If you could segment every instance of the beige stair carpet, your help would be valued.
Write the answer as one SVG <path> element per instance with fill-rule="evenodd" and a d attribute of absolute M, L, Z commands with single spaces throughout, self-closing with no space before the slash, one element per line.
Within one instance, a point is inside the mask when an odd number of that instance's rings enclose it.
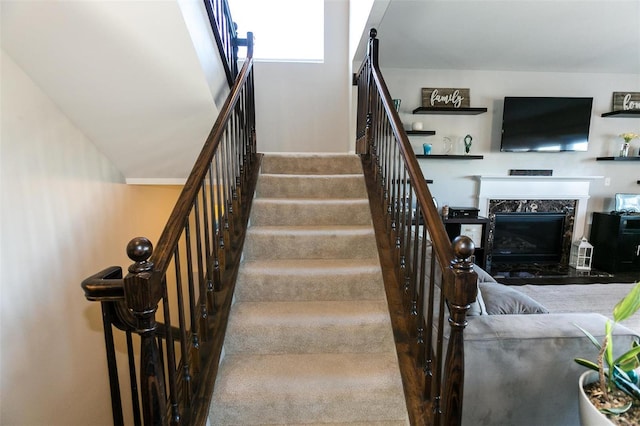
<path fill-rule="evenodd" d="M 324 424 L 363 425 L 405 425 L 409 423 L 363 176 L 359 158 L 354 155 L 313 154 L 265 155 L 258 182 L 224 346 L 224 353 L 216 383 L 209 419 L 211 425 Z"/>

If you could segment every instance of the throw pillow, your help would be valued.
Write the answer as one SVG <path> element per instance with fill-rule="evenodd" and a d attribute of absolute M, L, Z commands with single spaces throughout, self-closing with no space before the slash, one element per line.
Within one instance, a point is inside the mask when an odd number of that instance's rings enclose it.
<path fill-rule="evenodd" d="M 476 271 L 478 278 L 478 283 L 487 282 L 496 282 L 496 280 L 487 272 L 483 269 L 477 265 L 473 264 L 474 270 L 475 273 Z"/>
<path fill-rule="evenodd" d="M 479 285 L 478 284 L 478 288 L 476 301 L 471 304 L 469 309 L 467 312 L 467 316 L 472 316 L 487 315 L 487 311 L 482 295 Z"/>
<path fill-rule="evenodd" d="M 488 281 L 479 283 L 479 287 L 482 291 L 484 303 L 487 314 L 491 315 L 506 314 L 533 314 L 550 313 L 545 307 L 527 295 L 503 284 Z"/>

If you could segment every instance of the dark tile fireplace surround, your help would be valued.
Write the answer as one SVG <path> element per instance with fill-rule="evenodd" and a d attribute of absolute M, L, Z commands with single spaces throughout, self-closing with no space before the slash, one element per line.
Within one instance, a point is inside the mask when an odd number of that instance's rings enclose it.
<path fill-rule="evenodd" d="M 488 231 L 488 242 L 487 247 L 489 255 L 487 264 L 487 268 L 492 275 L 497 278 L 515 279 L 581 277 L 608 277 L 612 275 L 596 271 L 578 271 L 568 266 L 572 242 L 577 200 L 561 199 L 554 200 L 544 199 L 519 200 L 513 199 L 489 199 L 488 216 L 490 220 Z M 507 217 L 511 220 L 517 221 L 518 216 L 525 216 L 527 221 L 536 227 L 528 236 L 535 239 L 535 230 L 543 229 L 543 221 L 539 226 L 535 224 L 535 216 L 539 212 L 542 220 L 555 212 L 560 218 L 564 217 L 562 229 L 554 231 L 562 234 L 553 237 L 554 243 L 560 245 L 557 249 L 559 256 L 559 261 L 547 261 L 536 259 L 535 255 L 529 260 L 526 255 L 519 257 L 515 260 L 506 260 L 496 252 L 492 253 L 496 239 L 496 214 L 501 218 Z M 541 234 L 541 238 L 548 237 Z"/>

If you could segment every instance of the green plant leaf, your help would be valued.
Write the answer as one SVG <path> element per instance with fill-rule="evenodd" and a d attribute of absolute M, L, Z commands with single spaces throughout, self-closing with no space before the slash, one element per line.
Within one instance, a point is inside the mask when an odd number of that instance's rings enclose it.
<path fill-rule="evenodd" d="M 575 326 L 582 331 L 597 348 L 599 350 L 602 348 L 601 343 L 589 332 L 580 326 L 574 323 Z"/>
<path fill-rule="evenodd" d="M 615 365 L 613 361 L 614 361 L 613 356 L 613 335 L 612 337 L 613 321 L 607 320 L 605 324 L 606 342 L 606 346 L 604 355 L 606 364 L 610 370 Z"/>
<path fill-rule="evenodd" d="M 634 347 L 619 357 L 614 361 L 614 365 L 619 366 L 624 372 L 629 371 L 638 368 L 640 364 L 638 360 L 638 356 L 640 353 L 640 346 L 634 346 Z"/>
<path fill-rule="evenodd" d="M 598 365 L 595 363 L 591 361 L 581 358 L 574 358 L 575 362 L 583 366 L 595 371 L 599 371 Z"/>
<path fill-rule="evenodd" d="M 628 318 L 640 309 L 640 282 L 637 282 L 633 288 L 614 308 L 613 313 L 613 317 L 616 322 L 619 322 L 623 320 Z"/>
<path fill-rule="evenodd" d="M 600 409 L 601 412 L 607 414 L 618 415 L 624 413 L 630 409 L 632 405 L 632 403 L 630 402 L 621 407 L 607 408 Z"/>

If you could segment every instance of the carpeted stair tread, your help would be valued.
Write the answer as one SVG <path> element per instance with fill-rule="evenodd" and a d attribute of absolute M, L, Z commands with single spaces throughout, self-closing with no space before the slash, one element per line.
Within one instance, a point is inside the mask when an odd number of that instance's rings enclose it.
<path fill-rule="evenodd" d="M 380 264 L 377 258 L 369 259 L 281 259 L 245 261 L 239 272 L 236 287 L 236 301 L 297 300 L 385 300 Z"/>
<path fill-rule="evenodd" d="M 285 353 L 316 353 L 375 352 L 384 351 L 393 352 L 394 348 L 386 301 L 301 301 L 279 302 L 243 302 L 234 304 L 228 327 L 225 348 L 227 354 L 242 353 L 260 353 L 264 354 Z"/>
<path fill-rule="evenodd" d="M 322 153 L 314 154 L 308 154 L 287 154 L 281 155 L 275 154 L 265 155 L 262 161 L 261 168 L 261 173 L 269 174 L 362 174 L 362 168 L 360 160 L 357 156 L 342 154 L 326 154 Z"/>
<path fill-rule="evenodd" d="M 225 337 L 223 356 L 216 381 L 208 422 L 213 425 L 307 425 L 396 426 L 409 424 L 377 247 L 360 160 L 356 155 L 334 154 L 264 155 L 253 203 Z"/>
<path fill-rule="evenodd" d="M 346 423 L 342 422 L 320 423 L 287 423 L 286 426 L 405 426 L 409 424 L 407 421 L 401 420 L 389 420 L 387 421 L 378 421 L 356 422 L 350 422 Z"/>
<path fill-rule="evenodd" d="M 270 225 L 360 225 L 371 224 L 371 220 L 368 199 L 321 199 L 257 198 L 253 203 L 250 221 L 251 226 Z"/>
<path fill-rule="evenodd" d="M 292 259 L 373 258 L 377 257 L 377 248 L 373 226 L 345 226 L 256 226 L 248 228 L 243 253 L 244 259 L 279 259 L 288 258 Z"/>
<path fill-rule="evenodd" d="M 366 189 L 362 175 L 353 174 L 335 175 L 293 175 L 265 174 L 260 176 L 256 189 L 256 197 L 283 198 L 367 198 Z"/>
<path fill-rule="evenodd" d="M 222 380 L 217 381 L 213 398 L 212 413 L 216 413 L 217 420 L 213 420 L 212 424 L 227 425 L 270 424 L 346 422 L 358 422 L 390 420 L 404 420 L 405 416 L 402 385 L 397 372 L 397 361 L 394 353 L 352 354 L 352 353 L 339 354 L 227 355 L 220 368 Z"/>
<path fill-rule="evenodd" d="M 287 423 L 287 426 L 405 426 L 409 424 L 407 421 L 401 420 L 389 420 L 387 421 L 378 421 L 356 422 L 350 422 L 346 423 L 342 422 L 320 423 Z"/>

